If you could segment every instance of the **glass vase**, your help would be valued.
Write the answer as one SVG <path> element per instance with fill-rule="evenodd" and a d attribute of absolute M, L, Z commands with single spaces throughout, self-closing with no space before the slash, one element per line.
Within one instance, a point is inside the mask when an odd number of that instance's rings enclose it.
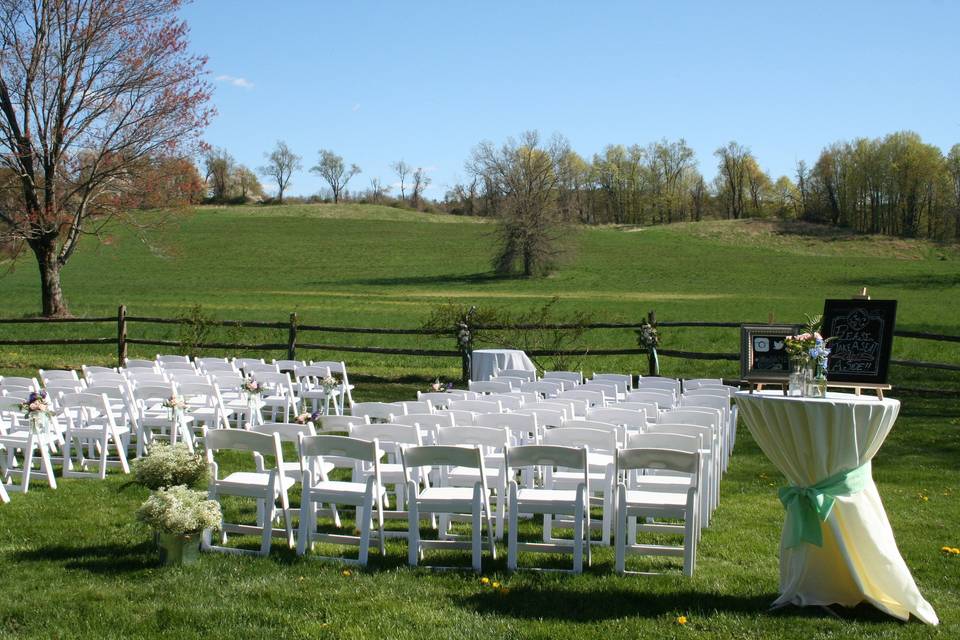
<path fill-rule="evenodd" d="M 806 371 L 802 360 L 795 360 L 791 362 L 791 370 L 789 378 L 788 391 L 788 396 L 798 397 L 802 397 L 805 392 Z"/>
<path fill-rule="evenodd" d="M 822 398 L 826 396 L 827 381 L 824 369 L 819 363 L 814 363 L 808 369 L 808 378 L 806 386 L 806 393 L 807 397 L 818 398 Z"/>

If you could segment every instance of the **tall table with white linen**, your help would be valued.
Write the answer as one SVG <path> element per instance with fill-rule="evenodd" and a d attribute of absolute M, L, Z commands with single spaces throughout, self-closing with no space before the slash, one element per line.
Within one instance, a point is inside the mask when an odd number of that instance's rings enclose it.
<path fill-rule="evenodd" d="M 515 369 L 535 372 L 535 365 L 523 350 L 512 349 L 480 349 L 472 351 L 471 366 L 471 379 L 475 381 L 488 381 L 496 372 L 506 369 Z"/>
<path fill-rule="evenodd" d="M 803 606 L 839 604 L 851 607 L 865 600 L 884 612 L 906 621 L 911 614 L 927 624 L 938 625 L 937 614 L 920 593 L 899 551 L 873 479 L 867 466 L 859 476 L 861 486 L 847 495 L 835 495 L 833 506 L 825 520 L 811 519 L 820 529 L 821 547 L 804 539 L 797 544 L 793 534 L 789 514 L 781 537 L 780 554 L 780 597 L 773 603 L 774 607 L 790 604 Z M 804 494 L 804 489 L 860 469 L 874 458 L 894 424 L 900 408 L 899 400 L 831 393 L 825 398 L 786 397 L 779 392 L 737 392 L 736 400 L 746 425 L 762 450 L 793 486 L 794 495 Z"/>

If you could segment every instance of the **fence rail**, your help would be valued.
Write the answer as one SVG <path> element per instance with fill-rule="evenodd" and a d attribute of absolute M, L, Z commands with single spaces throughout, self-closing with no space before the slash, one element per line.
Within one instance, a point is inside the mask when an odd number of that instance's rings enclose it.
<path fill-rule="evenodd" d="M 203 325 L 244 329 L 264 329 L 287 330 L 286 342 L 243 343 L 237 342 L 206 342 L 188 345 L 196 349 L 248 350 L 261 351 L 285 351 L 289 359 L 295 359 L 297 350 L 304 350 L 443 358 L 461 358 L 464 372 L 468 372 L 469 354 L 461 350 L 425 349 L 363 345 L 326 344 L 301 340 L 303 332 L 317 333 L 369 335 L 413 335 L 457 338 L 460 326 L 447 329 L 354 327 L 300 324 L 296 313 L 291 313 L 285 322 L 226 320 L 204 320 Z M 186 344 L 180 340 L 128 337 L 129 324 L 189 325 L 197 323 L 194 319 L 128 315 L 126 305 L 120 305 L 116 316 L 69 318 L 0 318 L 0 325 L 23 324 L 54 325 L 68 323 L 116 323 L 116 335 L 95 337 L 0 339 L 0 346 L 116 345 L 119 365 L 125 361 L 128 345 L 182 348 Z M 472 325 L 470 330 L 586 330 L 639 329 L 644 322 L 596 322 L 598 323 L 506 324 Z M 645 355 L 647 350 L 631 346 L 626 348 L 527 350 L 529 356 L 592 356 Z M 657 321 L 652 310 L 645 320 L 662 328 L 737 328 L 746 323 L 705 321 Z M 702 360 L 739 361 L 739 352 L 706 352 L 660 349 L 659 356 Z M 960 372 L 960 364 L 933 362 L 904 359 L 892 359 L 891 364 L 899 367 Z M 893 335 L 898 337 L 960 344 L 960 336 L 898 329 Z"/>

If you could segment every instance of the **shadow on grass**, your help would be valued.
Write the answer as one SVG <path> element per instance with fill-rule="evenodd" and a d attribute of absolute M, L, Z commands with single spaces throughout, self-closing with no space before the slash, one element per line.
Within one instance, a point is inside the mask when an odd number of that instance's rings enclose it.
<path fill-rule="evenodd" d="M 885 275 L 881 277 L 869 277 L 859 276 L 853 279 L 842 278 L 835 281 L 839 285 L 856 288 L 860 286 L 875 287 L 899 287 L 914 290 L 927 290 L 948 289 L 956 287 L 960 284 L 960 278 L 955 273 L 951 274 L 917 274 Z M 945 324 L 941 325 L 911 325 L 911 330 L 928 331 L 940 331 L 952 334 L 955 330 L 955 325 Z"/>
<path fill-rule="evenodd" d="M 373 278 L 343 279 L 337 279 L 335 284 L 344 285 L 369 286 L 398 286 L 479 285 L 510 281 L 515 278 L 508 275 L 500 275 L 490 272 L 473 274 L 443 274 L 427 276 L 416 276 Z M 330 284 L 326 282 L 312 282 L 308 285 L 314 286 Z"/>
<path fill-rule="evenodd" d="M 78 547 L 72 546 L 45 546 L 41 548 L 23 551 L 13 554 L 15 561 L 30 562 L 57 562 L 62 563 L 63 568 L 71 570 L 82 570 L 101 575 L 114 575 L 135 572 L 159 567 L 159 557 L 153 542 L 145 541 L 136 545 L 109 544 Z"/>

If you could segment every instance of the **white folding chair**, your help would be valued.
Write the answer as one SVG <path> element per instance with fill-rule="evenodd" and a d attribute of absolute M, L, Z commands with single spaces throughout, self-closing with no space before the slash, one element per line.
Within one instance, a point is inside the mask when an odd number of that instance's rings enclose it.
<path fill-rule="evenodd" d="M 640 376 L 634 388 L 635 391 L 652 391 L 661 390 L 673 392 L 674 397 L 679 397 L 682 390 L 682 386 L 679 379 L 655 376 Z"/>
<path fill-rule="evenodd" d="M 407 511 L 406 476 L 401 459 L 400 449 L 404 446 L 422 446 L 422 433 L 418 427 L 393 423 L 373 423 L 369 424 L 351 424 L 349 437 L 379 441 L 381 456 L 386 455 L 386 461 L 379 464 L 382 485 L 386 495 L 386 487 L 390 485 L 394 487 L 395 501 L 393 509 L 389 509 L 389 503 L 385 504 L 384 517 L 392 519 L 407 518 Z M 363 481 L 374 472 L 371 465 L 359 465 L 354 468 L 352 476 L 354 482 Z M 387 535 L 397 536 L 397 532 L 387 532 Z"/>
<path fill-rule="evenodd" d="M 23 493 L 27 493 L 32 475 L 41 472 L 49 487 L 56 490 L 57 484 L 49 452 L 56 448 L 58 440 L 57 431 L 50 425 L 37 425 L 35 429 L 31 424 L 21 424 L 16 417 L 23 412 L 19 408 L 20 401 L 7 397 L 0 397 L 0 457 L 0 488 L 7 484 Z M 20 479 L 19 484 L 13 484 L 13 476 Z M 39 468 L 33 468 L 38 457 Z M 20 451 L 20 460 L 16 458 Z M 6 495 L 5 488 L 2 495 Z"/>
<path fill-rule="evenodd" d="M 495 503 L 496 538 L 502 540 L 506 515 L 507 489 L 506 474 L 503 457 L 505 449 L 510 443 L 509 429 L 503 427 L 460 426 L 462 427 L 440 427 L 437 431 L 437 445 L 474 446 L 480 447 L 486 470 L 486 481 L 488 488 L 494 491 Z M 479 480 L 479 469 L 455 467 L 445 469 L 445 475 L 442 479 L 442 486 L 472 487 Z M 447 530 L 447 520 L 441 517 L 440 526 L 442 532 Z"/>
<path fill-rule="evenodd" d="M 434 408 L 432 404 L 429 400 L 419 400 L 417 401 L 404 401 L 392 403 L 403 408 L 403 411 L 397 412 L 397 415 L 404 415 L 413 413 L 426 414 L 430 414 L 434 412 Z"/>
<path fill-rule="evenodd" d="M 704 494 L 700 500 L 703 507 L 701 522 L 704 527 L 709 527 L 712 513 L 718 505 L 719 499 L 720 466 L 718 462 L 719 455 L 716 447 L 711 444 L 715 433 L 715 429 L 703 425 L 678 423 L 664 423 L 651 426 L 647 433 L 652 434 L 662 434 L 667 433 L 691 436 L 698 438 L 701 443 L 700 453 L 703 460 L 703 472 L 701 476 L 701 483 Z M 664 480 L 668 485 L 672 480 Z"/>
<path fill-rule="evenodd" d="M 536 372 L 534 371 L 522 369 L 501 369 L 495 378 L 506 377 L 519 378 L 528 381 L 534 381 L 536 378 Z"/>
<path fill-rule="evenodd" d="M 484 401 L 493 402 L 499 402 L 501 407 L 501 411 L 513 411 L 520 410 L 526 403 L 525 398 L 518 393 L 502 394 L 493 393 L 495 394 L 489 394 L 483 397 Z"/>
<path fill-rule="evenodd" d="M 122 437 L 129 437 L 129 428 L 116 425 L 107 396 L 82 393 L 62 394 L 59 402 L 61 414 L 66 423 L 64 434 L 63 463 L 63 477 L 93 477 L 106 478 L 107 466 L 120 466 L 124 473 L 130 473 L 126 455 L 126 445 Z M 98 472 L 94 473 L 85 471 L 90 462 L 83 452 L 86 448 L 91 458 L 97 455 Z M 109 448 L 112 442 L 116 455 L 115 459 L 109 457 Z M 74 463 L 72 449 L 75 442 L 77 459 Z M 75 463 L 82 471 L 74 470 Z"/>
<path fill-rule="evenodd" d="M 482 566 L 483 524 L 485 520 L 491 558 L 496 561 L 496 552 L 486 472 L 480 447 L 428 445 L 402 448 L 402 457 L 407 489 L 409 510 L 408 517 L 408 563 L 412 566 L 417 566 L 422 558 L 424 550 L 430 548 L 469 548 L 472 552 L 472 569 L 480 573 Z M 433 516 L 443 514 L 471 514 L 472 534 L 469 542 L 454 538 L 451 534 L 441 529 L 438 540 L 422 540 L 419 530 L 421 514 Z M 450 468 L 463 470 L 474 469 L 478 476 L 472 487 L 448 486 L 445 481 Z M 431 483 L 429 474 L 422 471 L 440 467 L 437 484 Z M 413 478 L 419 476 L 423 478 L 423 486 Z"/>
<path fill-rule="evenodd" d="M 176 412 L 162 406 L 163 402 L 173 397 L 179 397 L 172 382 L 165 385 L 146 385 L 133 387 L 131 394 L 137 413 L 135 421 L 137 430 L 136 435 L 136 457 L 141 457 L 146 453 L 154 440 L 159 439 L 168 440 L 172 446 L 179 441 L 183 441 L 192 452 L 194 448 L 194 438 L 191 425 L 194 419 L 186 411 Z"/>
<path fill-rule="evenodd" d="M 582 371 L 552 371 L 548 372 L 544 372 L 542 378 L 544 380 L 560 380 L 571 383 L 574 386 L 582 384 L 583 380 Z"/>
<path fill-rule="evenodd" d="M 503 407 L 499 401 L 478 400 L 458 400 L 452 401 L 448 405 L 450 410 L 469 411 L 476 413 L 498 413 L 503 412 Z"/>
<path fill-rule="evenodd" d="M 544 398 L 551 398 L 557 396 L 563 389 L 563 382 L 546 380 L 534 381 L 523 382 L 520 387 L 520 391 L 525 392 L 535 393 Z"/>
<path fill-rule="evenodd" d="M 699 378 L 697 379 L 686 379 L 682 380 L 682 388 L 684 392 L 706 386 L 720 386 L 724 384 L 722 378 Z"/>
<path fill-rule="evenodd" d="M 512 388 L 510 382 L 493 380 L 489 381 L 476 381 L 470 380 L 468 383 L 468 389 L 476 393 L 485 394 L 495 393 L 499 394 L 511 392 Z"/>
<path fill-rule="evenodd" d="M 638 409 L 620 408 L 619 405 L 610 405 L 612 406 L 588 409 L 586 419 L 615 424 L 624 428 L 628 431 L 641 431 L 645 429 L 648 423 L 645 409 Z"/>
<path fill-rule="evenodd" d="M 343 414 L 342 407 L 339 402 L 341 393 L 338 389 L 324 388 L 322 381 L 332 375 L 329 366 L 299 365 L 294 368 L 294 376 L 296 380 L 295 390 L 306 411 L 308 404 L 312 411 L 327 414 L 331 413 L 331 406 L 335 414 Z"/>
<path fill-rule="evenodd" d="M 600 406 L 601 407 L 606 406 L 607 402 L 607 396 L 605 392 L 600 390 L 585 390 L 582 385 L 574 389 L 561 392 L 557 397 L 558 400 L 579 400 L 585 403 L 582 408 L 578 407 L 575 415 L 584 417 L 588 408 Z M 615 403 L 617 397 L 615 397 L 609 399 Z"/>
<path fill-rule="evenodd" d="M 659 410 L 667 410 L 677 406 L 677 397 L 672 391 L 664 389 L 645 389 L 641 388 L 628 393 L 625 398 L 625 402 L 636 402 L 653 403 L 657 405 Z"/>
<path fill-rule="evenodd" d="M 349 437 L 329 435 L 300 436 L 298 448 L 303 479 L 297 545 L 297 555 L 304 555 L 308 547 L 313 550 L 315 541 L 338 544 L 359 545 L 359 556 L 356 560 L 339 557 L 314 556 L 322 559 L 359 564 L 366 567 L 369 551 L 372 519 L 375 508 L 378 533 L 378 540 L 381 557 L 385 555 L 384 519 L 382 498 L 383 492 L 380 474 L 380 448 L 376 439 L 370 441 Z M 355 523 L 360 532 L 359 536 L 321 533 L 317 532 L 317 519 L 318 507 L 323 504 L 355 506 Z M 363 481 L 331 481 L 326 475 L 317 471 L 322 468 L 328 457 L 354 461 L 359 465 L 369 466 L 373 472 Z M 336 527 L 342 527 L 334 509 Z"/>
<path fill-rule="evenodd" d="M 347 406 L 352 409 L 355 403 L 352 395 L 352 391 L 355 387 L 350 382 L 345 362 L 341 361 L 311 361 L 310 366 L 327 367 L 330 371 L 331 375 L 339 376 L 341 383 L 339 389 L 340 397 L 339 406 L 343 412 Z"/>
<path fill-rule="evenodd" d="M 398 415 L 404 415 L 406 411 L 404 407 L 392 403 L 374 402 L 362 402 L 360 403 L 355 403 L 351 410 L 351 416 L 364 416 L 368 418 L 370 422 L 392 422 L 394 417 Z"/>
<path fill-rule="evenodd" d="M 397 416 L 393 419 L 395 423 L 407 425 L 415 425 L 419 427 L 425 444 L 437 444 L 436 439 L 437 429 L 441 427 L 451 427 L 455 424 L 453 416 L 447 413 L 414 413 L 406 415 Z"/>
<path fill-rule="evenodd" d="M 79 382 L 80 380 L 76 370 L 49 370 L 39 369 L 38 374 L 41 381 L 46 385 L 48 382 L 56 380 L 62 381 L 63 380 Z"/>
<path fill-rule="evenodd" d="M 445 409 L 434 412 L 438 415 L 451 417 L 453 420 L 455 425 L 464 426 L 475 425 L 477 417 L 479 413 L 473 411 L 461 410 Z"/>
<path fill-rule="evenodd" d="M 617 469 L 622 472 L 639 471 L 650 469 L 671 471 L 690 475 L 690 485 L 686 493 L 662 492 L 628 488 L 626 481 L 619 483 L 617 491 L 617 527 L 615 565 L 618 573 L 624 574 L 626 553 L 650 555 L 683 555 L 683 575 L 692 576 L 695 566 L 697 541 L 699 537 L 699 473 L 701 466 L 700 453 L 659 449 L 624 449 L 617 453 Z M 649 519 L 644 524 L 637 523 L 636 528 L 641 531 L 679 533 L 683 535 L 684 543 L 682 547 L 647 544 L 637 544 L 635 537 L 627 538 L 628 520 L 635 520 L 640 518 Z M 682 528 L 674 524 L 657 523 L 657 519 L 683 520 L 684 524 Z"/>
<path fill-rule="evenodd" d="M 266 392 L 261 395 L 262 409 L 269 410 L 271 421 L 277 421 L 278 412 L 282 414 L 284 422 L 289 422 L 293 416 L 299 415 L 300 409 L 300 403 L 294 391 L 290 376 L 286 373 L 263 371 L 256 371 L 249 375 L 265 388 Z"/>
<path fill-rule="evenodd" d="M 288 547 L 293 548 L 294 543 L 287 490 L 295 481 L 280 470 L 284 467 L 280 437 L 275 434 L 264 434 L 235 429 L 206 430 L 204 435 L 207 459 L 211 472 L 208 487 L 209 499 L 219 501 L 225 495 L 250 498 L 257 500 L 257 524 L 251 525 L 222 522 L 219 545 L 213 545 L 211 531 L 207 530 L 203 532 L 202 548 L 206 550 L 238 554 L 258 554 L 265 557 L 269 554 L 274 533 L 273 522 L 276 515 L 276 502 L 279 497 L 286 531 L 277 533 L 286 537 Z M 216 451 L 252 452 L 256 463 L 256 471 L 236 471 L 222 478 L 219 473 L 219 466 L 215 458 Z M 225 547 L 228 533 L 252 535 L 261 535 L 261 545 L 258 552 L 240 548 Z M 264 460 L 269 457 L 274 458 L 274 464 L 268 468 Z"/>
<path fill-rule="evenodd" d="M 587 460 L 588 448 L 541 445 L 525 445 L 508 448 L 505 455 L 509 485 L 508 555 L 507 567 L 511 572 L 518 569 L 518 551 L 547 553 L 573 552 L 573 573 L 582 573 L 585 545 L 588 567 L 592 561 L 591 546 L 589 542 L 590 520 L 589 502 L 590 488 L 590 477 Z M 536 543 L 519 543 L 518 538 L 519 513 L 543 514 L 545 524 L 554 516 L 568 516 L 573 518 L 573 541 L 552 540 L 545 527 L 543 539 L 551 541 Z M 556 489 L 551 486 L 551 478 L 555 468 L 565 469 L 569 472 L 580 472 L 580 480 L 570 489 Z M 517 472 L 544 478 L 544 486 L 520 488 L 515 479 Z"/>
<path fill-rule="evenodd" d="M 450 400 L 462 400 L 467 399 L 467 392 L 421 392 L 417 391 L 417 399 L 422 401 L 426 399 L 430 401 L 435 410 L 447 408 Z"/>
<path fill-rule="evenodd" d="M 602 373 L 598 373 L 594 372 L 591 380 L 600 382 L 603 381 L 615 382 L 620 388 L 621 393 L 625 393 L 633 388 L 633 378 L 632 374 Z"/>
<path fill-rule="evenodd" d="M 587 380 L 576 389 L 595 391 L 603 391 L 607 402 L 612 403 L 624 398 L 627 391 L 625 385 L 616 381 L 592 380 Z"/>

